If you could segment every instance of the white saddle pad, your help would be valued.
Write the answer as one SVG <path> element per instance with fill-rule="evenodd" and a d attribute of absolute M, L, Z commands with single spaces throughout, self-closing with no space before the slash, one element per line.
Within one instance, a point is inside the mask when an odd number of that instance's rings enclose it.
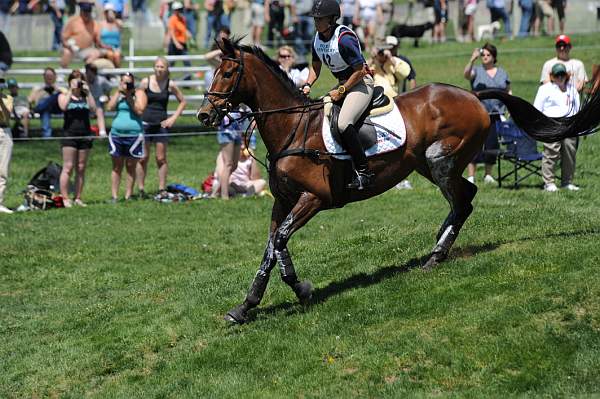
<path fill-rule="evenodd" d="M 377 139 L 376 144 L 365 150 L 366 157 L 368 157 L 392 151 L 397 149 L 404 145 L 406 137 L 406 130 L 404 121 L 396 103 L 391 112 L 370 118 L 374 125 L 377 135 Z M 341 159 L 351 159 L 342 146 L 334 140 L 331 134 L 329 118 L 326 116 L 323 121 L 322 134 L 325 146 L 328 152 L 341 155 L 332 155 L 336 158 Z M 392 131 L 394 135 L 390 134 L 386 129 Z"/>

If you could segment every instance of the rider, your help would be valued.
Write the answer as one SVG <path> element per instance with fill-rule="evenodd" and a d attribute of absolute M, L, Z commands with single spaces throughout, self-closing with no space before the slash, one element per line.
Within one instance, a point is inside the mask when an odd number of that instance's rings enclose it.
<path fill-rule="evenodd" d="M 369 105 L 372 98 L 374 83 L 371 73 L 362 54 L 359 42 L 355 33 L 347 27 L 336 23 L 340 16 L 340 8 L 337 0 L 316 0 L 313 6 L 311 14 L 314 19 L 317 32 L 312 47 L 312 65 L 307 82 L 301 90 L 308 96 L 312 85 L 319 77 L 323 62 L 328 67 L 339 82 L 337 88 L 330 91 L 329 95 L 333 101 L 339 101 L 345 97 L 338 119 L 338 127 L 342 135 L 344 145 L 352 158 L 356 174 L 348 188 L 362 190 L 371 185 L 374 175 L 368 168 L 367 159 L 358 137 L 358 131 L 355 125 L 360 117 Z"/>

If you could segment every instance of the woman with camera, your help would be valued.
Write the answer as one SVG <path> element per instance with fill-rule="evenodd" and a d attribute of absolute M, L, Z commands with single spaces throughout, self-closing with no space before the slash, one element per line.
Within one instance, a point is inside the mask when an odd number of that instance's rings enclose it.
<path fill-rule="evenodd" d="M 107 106 L 109 111 L 116 110 L 116 114 L 113 120 L 109 137 L 109 152 L 112 158 L 111 189 L 112 197 L 111 202 L 116 204 L 117 200 L 123 166 L 126 166 L 127 177 L 125 201 L 131 197 L 135 181 L 136 167 L 138 160 L 144 156 L 144 136 L 141 116 L 147 104 L 147 97 L 144 90 L 135 89 L 134 77 L 130 72 L 121 76 L 120 84 L 117 92 L 112 95 Z"/>
<path fill-rule="evenodd" d="M 497 89 L 504 90 L 511 94 L 509 77 L 506 71 L 502 68 L 496 65 L 497 61 L 497 50 L 495 46 L 487 42 L 482 48 L 476 48 L 473 52 L 471 57 L 464 70 L 464 78 L 470 81 L 472 90 L 475 92 L 487 89 Z M 473 162 L 468 164 L 468 179 L 471 183 L 475 182 L 476 163 L 485 163 L 485 170 L 484 183 L 494 183 L 495 181 L 491 174 L 492 168 L 496 162 L 496 151 L 499 147 L 496 125 L 501 121 L 500 117 L 505 113 L 506 109 L 503 103 L 495 99 L 483 100 L 483 104 L 490 116 L 491 124 L 490 130 L 482 151 L 478 153 Z M 475 61 L 481 57 L 481 65 L 474 66 Z"/>
<path fill-rule="evenodd" d="M 89 90 L 83 74 L 78 70 L 73 70 L 68 77 L 68 89 L 66 93 L 61 93 L 57 99 L 59 108 L 64 112 L 63 139 L 61 140 L 62 148 L 63 166 L 60 178 L 60 191 L 65 209 L 69 208 L 74 204 L 80 206 L 85 206 L 81 199 L 88 156 L 93 143 L 90 127 L 90 112 L 95 112 L 96 105 L 93 96 L 89 95 Z M 70 176 L 75 168 L 75 189 L 74 202 L 70 200 L 68 191 Z"/>

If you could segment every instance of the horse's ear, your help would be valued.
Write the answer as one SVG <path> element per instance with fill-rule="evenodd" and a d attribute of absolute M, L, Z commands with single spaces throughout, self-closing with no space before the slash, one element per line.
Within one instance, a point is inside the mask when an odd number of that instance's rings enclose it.
<path fill-rule="evenodd" d="M 231 40 L 227 38 L 223 38 L 222 40 L 222 44 L 223 45 L 219 46 L 222 51 L 224 55 L 229 56 L 233 58 L 235 58 L 235 48 L 232 41 Z"/>

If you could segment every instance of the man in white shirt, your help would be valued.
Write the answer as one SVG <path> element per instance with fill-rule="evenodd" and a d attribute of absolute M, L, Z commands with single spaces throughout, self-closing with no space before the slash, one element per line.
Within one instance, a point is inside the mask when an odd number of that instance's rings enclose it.
<path fill-rule="evenodd" d="M 13 100 L 11 96 L 4 93 L 3 90 L 6 85 L 3 74 L 0 74 L 0 155 L 0 213 L 5 213 L 9 214 L 14 212 L 3 205 L 4 195 L 7 185 L 9 165 L 11 159 L 13 143 L 11 131 L 9 125 L 13 104 Z"/>
<path fill-rule="evenodd" d="M 570 58 L 570 51 L 572 47 L 571 40 L 569 36 L 562 34 L 555 39 L 555 44 L 557 56 L 545 62 L 543 66 L 540 79 L 540 83 L 544 84 L 550 81 L 550 73 L 552 68 L 557 62 L 565 65 L 567 72 L 571 77 L 573 83 L 579 93 L 580 93 L 584 85 L 588 80 L 583 62 L 577 59 Z"/>
<path fill-rule="evenodd" d="M 574 84 L 571 79 L 564 64 L 557 61 L 551 68 L 550 75 L 550 81 L 539 87 L 534 103 L 535 107 L 545 115 L 551 117 L 565 117 L 575 115 L 579 110 L 580 106 L 579 95 Z M 571 191 L 576 191 L 580 188 L 573 183 L 575 168 L 577 145 L 578 141 L 576 137 L 552 143 L 544 143 L 544 147 L 542 163 L 542 175 L 544 182 L 544 190 L 548 192 L 555 192 L 559 190 L 554 181 L 555 177 L 554 169 L 557 162 L 561 161 L 561 187 Z"/>

